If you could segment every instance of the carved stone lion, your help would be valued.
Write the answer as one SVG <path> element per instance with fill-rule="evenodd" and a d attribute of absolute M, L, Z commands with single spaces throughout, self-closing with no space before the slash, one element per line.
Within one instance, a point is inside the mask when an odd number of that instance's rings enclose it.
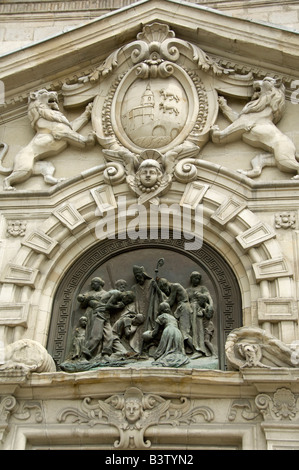
<path fill-rule="evenodd" d="M 58 104 L 58 96 L 56 92 L 43 89 L 36 92 L 31 93 L 29 98 L 28 115 L 31 124 L 36 133 L 30 143 L 18 152 L 14 159 L 13 168 L 6 168 L 2 166 L 0 160 L 0 174 L 10 174 L 4 179 L 3 186 L 3 190 L 13 190 L 12 183 L 19 183 L 26 180 L 33 174 L 40 174 L 44 177 L 44 181 L 49 184 L 55 184 L 60 181 L 53 176 L 55 169 L 51 162 L 38 162 L 48 157 L 56 155 L 66 148 L 68 144 L 74 145 L 83 148 L 90 145 L 94 145 L 95 140 L 93 134 L 89 134 L 86 138 L 76 132 L 85 125 L 90 118 L 91 109 L 88 105 L 85 112 L 71 124 L 65 116 L 60 112 Z M 1 156 L 1 161 L 7 150 L 7 146 L 4 146 Z"/>
<path fill-rule="evenodd" d="M 253 169 L 249 170 L 237 170 L 248 177 L 256 177 L 260 175 L 264 167 L 269 166 L 276 166 L 281 171 L 285 172 L 298 173 L 292 178 L 299 179 L 299 164 L 296 158 L 296 149 L 291 139 L 280 131 L 276 126 L 283 114 L 285 107 L 285 88 L 283 84 L 268 76 L 262 80 L 253 82 L 254 93 L 250 102 L 246 104 L 240 113 L 234 112 L 227 104 L 226 100 L 222 97 L 219 98 L 219 102 L 220 108 L 226 118 L 233 122 L 226 129 L 220 130 L 218 126 L 214 126 L 211 130 L 211 138 L 214 143 L 221 143 L 225 144 L 240 139 L 252 146 L 264 149 L 271 153 L 256 155 L 251 163 Z"/>

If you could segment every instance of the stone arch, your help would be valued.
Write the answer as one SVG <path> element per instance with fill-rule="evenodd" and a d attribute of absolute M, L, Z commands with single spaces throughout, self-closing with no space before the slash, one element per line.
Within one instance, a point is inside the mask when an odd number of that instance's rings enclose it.
<path fill-rule="evenodd" d="M 11 339 L 17 339 L 21 336 L 29 336 L 45 345 L 47 340 L 54 294 L 66 271 L 74 262 L 80 254 L 96 244 L 95 227 L 99 219 L 99 201 L 104 200 L 113 208 L 118 195 L 128 194 L 126 185 L 121 185 L 119 190 L 98 182 L 91 179 L 84 189 L 80 189 L 74 196 L 66 197 L 63 190 L 50 215 L 39 229 L 28 234 L 17 254 L 14 263 L 7 265 L 2 281 L 2 288 L 10 289 L 11 301 L 7 305 L 15 304 L 17 312 L 17 319 L 8 325 L 25 327 L 27 331 L 14 329 L 18 336 Z M 218 189 L 216 183 L 212 186 L 198 181 L 186 184 L 177 183 L 175 190 L 170 190 L 165 201 L 169 204 L 174 203 L 190 206 L 193 212 L 198 204 L 203 204 L 204 241 L 222 255 L 236 276 L 241 293 L 243 309 L 243 324 L 247 325 L 252 324 L 266 326 L 266 322 L 260 321 L 256 308 L 264 308 L 265 302 L 271 303 L 272 298 L 292 298 L 292 274 L 285 260 L 272 228 L 261 222 L 255 214 L 248 209 L 246 202 L 239 194 L 235 196 L 227 195 Z M 129 195 L 128 204 L 135 201 Z"/>

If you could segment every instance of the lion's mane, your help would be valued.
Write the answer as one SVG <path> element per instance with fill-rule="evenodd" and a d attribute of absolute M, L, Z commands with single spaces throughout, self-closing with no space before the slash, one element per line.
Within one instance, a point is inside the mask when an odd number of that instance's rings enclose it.
<path fill-rule="evenodd" d="M 37 99 L 30 102 L 28 108 L 28 117 L 30 121 L 32 127 L 35 128 L 36 122 L 37 124 L 38 119 L 42 118 L 50 122 L 62 123 L 66 125 L 71 128 L 72 127 L 70 123 L 66 117 L 58 110 L 49 109 L 51 108 L 46 104 L 42 103 Z"/>
<path fill-rule="evenodd" d="M 285 107 L 285 88 L 283 84 L 281 84 L 278 86 L 268 80 L 266 85 L 262 81 L 261 90 L 258 94 L 258 98 L 253 100 L 247 104 L 245 106 L 241 112 L 240 115 L 260 112 L 269 106 L 272 110 L 273 114 L 273 122 L 276 123 L 280 120 L 283 114 Z"/>

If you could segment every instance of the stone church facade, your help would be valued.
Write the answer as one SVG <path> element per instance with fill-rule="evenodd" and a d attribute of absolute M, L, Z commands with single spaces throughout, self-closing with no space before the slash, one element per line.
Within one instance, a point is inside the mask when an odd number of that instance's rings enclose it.
<path fill-rule="evenodd" d="M 1 177 L 0 248 L 1 252 L 0 317 L 0 450 L 64 449 L 193 451 L 198 449 L 287 450 L 299 448 L 299 342 L 298 319 L 299 246 L 299 143 L 298 8 L 291 2 L 249 2 L 211 1 L 145 0 L 134 2 L 1 2 L 0 19 L 2 43 L 1 68 L 0 173 Z M 23 29 L 17 32 L 22 18 Z"/>

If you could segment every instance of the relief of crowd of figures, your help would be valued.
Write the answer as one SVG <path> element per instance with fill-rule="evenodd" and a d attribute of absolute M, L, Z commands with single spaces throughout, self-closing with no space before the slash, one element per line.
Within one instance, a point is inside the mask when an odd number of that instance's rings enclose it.
<path fill-rule="evenodd" d="M 201 284 L 201 274 L 195 271 L 190 274 L 189 285 L 185 287 L 179 283 L 173 282 L 158 276 L 158 269 L 165 263 L 163 258 L 158 261 L 155 278 L 148 275 L 144 267 L 135 265 L 132 267 L 135 283 L 131 288 L 124 279 L 115 280 L 113 289 L 105 290 L 105 281 L 100 277 L 94 277 L 91 281 L 90 290 L 79 294 L 77 298 L 82 313 L 72 333 L 71 346 L 66 358 L 60 365 L 61 370 L 73 372 L 108 366 L 121 366 L 134 363 L 147 363 L 152 366 L 177 367 L 185 366 L 203 358 L 212 358 L 217 361 L 217 353 L 212 343 L 214 332 L 213 318 L 214 314 L 214 304 L 208 288 Z"/>

